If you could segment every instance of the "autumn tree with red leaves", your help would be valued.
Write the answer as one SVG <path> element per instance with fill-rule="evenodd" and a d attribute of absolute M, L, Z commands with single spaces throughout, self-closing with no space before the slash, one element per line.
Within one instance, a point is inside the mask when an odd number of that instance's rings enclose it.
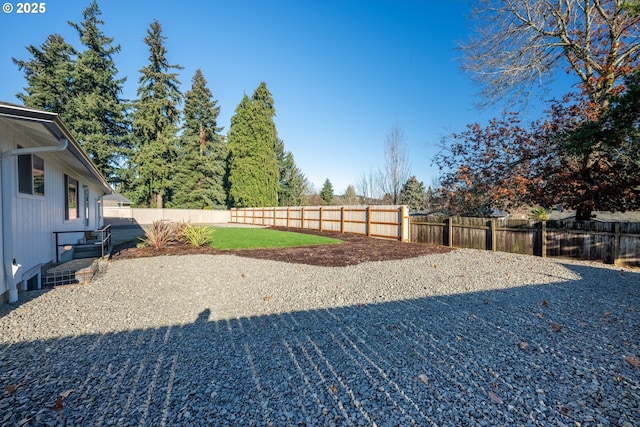
<path fill-rule="evenodd" d="M 562 69 L 578 78 L 580 93 L 569 95 L 561 102 L 553 102 L 545 117 L 528 125 L 522 125 L 518 113 L 506 114 L 483 127 L 477 124 L 469 125 L 466 131 L 449 137 L 434 161 L 443 172 L 441 194 L 453 212 L 483 216 L 492 209 L 506 209 L 524 204 L 561 205 L 577 210 L 577 219 L 589 219 L 593 210 L 625 210 L 638 206 L 638 164 L 628 160 L 634 157 L 628 141 L 620 138 L 605 141 L 606 125 L 602 120 L 627 94 L 624 79 L 640 68 L 640 16 L 622 0 L 558 0 L 550 1 L 480 0 L 474 16 L 481 24 L 470 42 L 462 46 L 465 56 L 463 67 L 481 83 L 486 104 L 502 100 L 525 101 L 532 90 L 547 83 Z M 602 132 L 593 132 L 576 146 L 577 135 L 584 132 L 586 126 L 598 127 Z"/>
<path fill-rule="evenodd" d="M 451 213 L 475 216 L 485 216 L 495 209 L 507 210 L 524 205 L 540 205 L 548 207 L 559 204 L 575 210 L 578 221 L 589 219 L 593 210 L 623 211 L 640 208 L 640 83 L 637 73 L 633 80 L 629 79 L 628 89 L 619 95 L 609 97 L 610 106 L 597 122 L 586 120 L 592 103 L 585 99 L 569 104 L 567 100 L 552 103 L 544 119 L 525 125 L 521 123 L 518 113 L 505 114 L 502 118 L 491 120 L 488 126 L 469 125 L 466 131 L 451 135 L 443 148 L 433 160 L 444 172 L 441 178 L 441 195 Z"/>

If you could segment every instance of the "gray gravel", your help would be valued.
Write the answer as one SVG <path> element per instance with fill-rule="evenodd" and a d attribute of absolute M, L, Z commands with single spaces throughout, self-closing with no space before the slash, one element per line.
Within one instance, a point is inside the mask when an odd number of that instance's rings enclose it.
<path fill-rule="evenodd" d="M 640 359 L 640 272 L 616 267 L 460 249 L 452 253 L 406 260 L 369 263 L 343 268 L 323 268 L 227 256 L 163 257 L 110 262 L 90 285 L 61 287 L 50 291 L 23 293 L 21 304 L 0 306 L 0 419 L 0 425 L 242 425 L 313 426 L 317 425 L 438 426 L 640 426 L 640 369 L 632 364 Z"/>

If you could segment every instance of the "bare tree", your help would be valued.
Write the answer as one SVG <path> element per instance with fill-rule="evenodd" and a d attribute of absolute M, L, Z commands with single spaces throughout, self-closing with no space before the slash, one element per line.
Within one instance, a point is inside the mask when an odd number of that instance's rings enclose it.
<path fill-rule="evenodd" d="M 482 93 L 487 105 L 500 100 L 514 101 L 527 99 L 534 89 L 544 87 L 559 72 L 568 71 L 579 79 L 582 92 L 597 108 L 606 106 L 608 97 L 622 81 L 623 77 L 638 67 L 640 51 L 640 15 L 628 7 L 628 0 L 479 0 L 471 18 L 477 23 L 471 41 L 460 46 L 464 53 L 463 68 L 471 73 L 483 88 Z"/>
<path fill-rule="evenodd" d="M 378 204 L 382 196 L 381 183 L 380 174 L 370 169 L 369 171 L 363 172 L 356 183 L 356 192 L 360 195 L 362 204 Z"/>
<path fill-rule="evenodd" d="M 396 121 L 388 132 L 385 141 L 384 154 L 385 162 L 384 167 L 381 173 L 383 192 L 389 195 L 393 204 L 398 204 L 399 196 L 402 187 L 409 177 L 410 167 L 406 146 L 406 139 L 404 131 Z"/>

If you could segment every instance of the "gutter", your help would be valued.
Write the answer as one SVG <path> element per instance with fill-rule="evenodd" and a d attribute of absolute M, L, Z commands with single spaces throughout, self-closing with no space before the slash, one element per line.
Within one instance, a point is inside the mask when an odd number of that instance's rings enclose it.
<path fill-rule="evenodd" d="M 13 230 L 13 207 L 12 202 L 14 197 L 15 186 L 11 176 L 11 166 L 10 159 L 14 156 L 41 153 L 49 153 L 63 151 L 67 149 L 69 142 L 66 138 L 61 138 L 59 144 L 55 146 L 22 148 L 8 150 L 0 154 L 1 186 L 2 234 L 3 238 L 2 251 L 2 258 L 4 269 L 5 280 L 8 286 L 9 292 L 9 303 L 14 303 L 18 301 L 18 292 L 15 279 L 19 266 L 13 255 L 13 243 L 14 239 Z"/>

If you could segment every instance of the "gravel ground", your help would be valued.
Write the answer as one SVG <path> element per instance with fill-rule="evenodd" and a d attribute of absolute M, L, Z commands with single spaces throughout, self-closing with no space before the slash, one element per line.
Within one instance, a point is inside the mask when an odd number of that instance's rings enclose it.
<path fill-rule="evenodd" d="M 109 263 L 91 284 L 22 294 L 20 306 L 6 305 L 0 308 L 0 425 L 241 425 L 314 426 L 318 425 L 437 426 L 640 426 L 640 366 L 640 324 L 640 272 L 616 267 L 470 250 L 459 250 L 446 254 L 336 268 L 316 267 L 222 255 L 197 255 L 132 259 Z"/>

